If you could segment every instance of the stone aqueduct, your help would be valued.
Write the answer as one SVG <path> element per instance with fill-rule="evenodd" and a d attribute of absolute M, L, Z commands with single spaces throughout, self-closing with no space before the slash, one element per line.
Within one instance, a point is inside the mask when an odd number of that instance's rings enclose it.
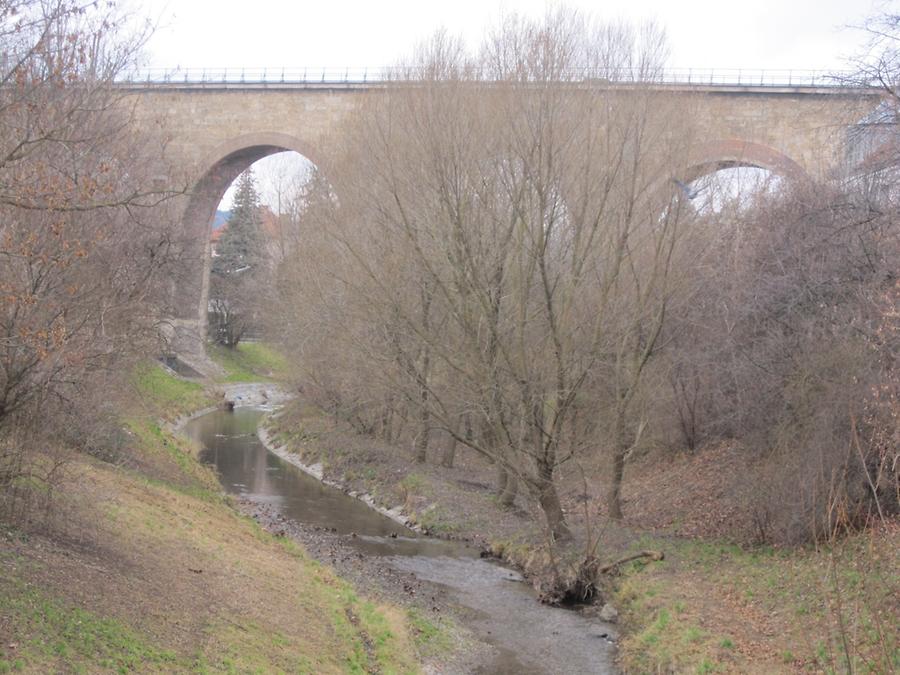
<path fill-rule="evenodd" d="M 194 186 L 182 217 L 186 231 L 208 248 L 208 233 L 216 207 L 228 186 L 248 165 L 265 156 L 287 150 L 297 151 L 318 165 L 327 165 L 328 150 L 341 121 L 352 114 L 364 95 L 376 85 L 356 83 L 187 83 L 127 84 L 129 97 L 133 97 L 137 123 L 142 128 L 162 133 L 167 140 L 165 152 L 174 176 L 186 177 L 188 184 Z M 874 91 L 830 86 L 692 85 L 656 85 L 654 92 L 662 97 L 681 97 L 680 101 L 694 111 L 705 138 L 683 167 L 682 178 L 692 178 L 724 167 L 747 166 L 765 168 L 792 178 L 824 178 L 841 165 L 847 129 L 874 109 L 880 99 Z M 189 362 L 202 369 L 208 366 L 203 349 L 207 299 L 209 256 L 207 248 L 204 266 L 197 266 L 195 283 L 179 295 L 183 298 L 175 327 L 175 349 Z"/>

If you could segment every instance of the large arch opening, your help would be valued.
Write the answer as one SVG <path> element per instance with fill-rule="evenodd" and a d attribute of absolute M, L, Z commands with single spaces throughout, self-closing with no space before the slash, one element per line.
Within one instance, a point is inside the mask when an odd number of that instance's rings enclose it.
<path fill-rule="evenodd" d="M 185 266 L 189 271 L 175 291 L 173 334 L 170 338 L 171 348 L 182 360 L 200 370 L 210 370 L 210 363 L 206 356 L 206 344 L 214 242 L 221 237 L 227 225 L 236 180 L 249 169 L 256 168 L 259 175 L 260 204 L 266 237 L 277 236 L 283 211 L 292 205 L 287 193 L 311 175 L 316 164 L 300 140 L 284 134 L 251 134 L 232 140 L 216 149 L 202 165 L 208 167 L 199 178 L 190 194 L 182 219 L 183 229 L 187 243 Z"/>

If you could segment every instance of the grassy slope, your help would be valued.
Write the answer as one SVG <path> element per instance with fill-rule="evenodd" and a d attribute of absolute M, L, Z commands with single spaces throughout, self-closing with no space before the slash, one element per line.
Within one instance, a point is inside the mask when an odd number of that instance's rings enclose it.
<path fill-rule="evenodd" d="M 287 370 L 287 363 L 284 357 L 273 348 L 263 343 L 252 343 L 242 342 L 235 350 L 216 345 L 208 345 L 208 352 L 211 358 L 225 370 L 227 374 L 219 381 L 228 383 L 267 381 L 273 378 L 276 374 Z"/>
<path fill-rule="evenodd" d="M 57 503 L 61 513 L 50 535 L 27 535 L 8 528 L 0 529 L 0 671 L 47 672 L 347 672 L 415 672 L 417 667 L 404 613 L 360 599 L 352 588 L 289 541 L 274 538 L 235 512 L 221 496 L 215 476 L 195 460 L 195 448 L 162 430 L 152 417 L 142 414 L 130 418 L 135 460 L 120 467 L 81 459 L 72 469 L 74 476 Z M 204 403 L 203 391 L 153 368 L 137 375 L 138 388 L 146 405 L 170 417 Z"/>
<path fill-rule="evenodd" d="M 665 562 L 633 565 L 624 573 L 616 601 L 623 611 L 627 636 L 621 643 L 620 657 L 627 672 L 737 672 L 741 673 L 848 672 L 846 656 L 849 652 L 853 671 L 879 673 L 900 671 L 897 617 L 900 613 L 900 552 L 897 523 L 847 537 L 831 548 L 780 550 L 762 547 L 743 549 L 729 543 L 645 536 L 634 548 L 658 548 L 668 552 Z"/>
<path fill-rule="evenodd" d="M 201 384 L 184 380 L 173 376 L 156 364 L 147 364 L 137 369 L 133 377 L 134 384 L 139 396 L 142 409 L 140 412 L 147 416 L 170 418 L 182 413 L 198 410 L 213 404 L 212 400 L 206 392 Z"/>

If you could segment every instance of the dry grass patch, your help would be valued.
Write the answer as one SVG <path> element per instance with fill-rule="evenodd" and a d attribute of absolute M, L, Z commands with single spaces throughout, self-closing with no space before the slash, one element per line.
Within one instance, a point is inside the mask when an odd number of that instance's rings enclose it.
<path fill-rule="evenodd" d="M 198 486 L 197 492 L 147 480 L 104 465 L 86 464 L 76 491 L 80 512 L 72 516 L 70 528 L 80 536 L 27 537 L 14 534 L 3 540 L 4 596 L 19 587 L 27 600 L 8 608 L 14 615 L 0 625 L 0 660 L 30 672 L 118 668 L 120 662 L 107 663 L 109 651 L 120 654 L 119 642 L 137 645 L 133 651 L 159 656 L 126 664 L 128 669 L 156 672 L 165 658 L 165 670 L 212 672 L 412 672 L 417 669 L 400 615 L 388 614 L 361 599 L 330 570 L 309 559 L 297 546 L 269 535 L 251 521 L 236 514 L 224 500 Z M 109 647 L 77 648 L 69 643 L 69 619 L 39 628 L 29 619 L 35 602 L 48 602 L 66 617 L 79 614 L 113 627 L 126 638 L 116 638 Z M 49 641 L 63 645 L 58 651 L 45 649 Z"/>
<path fill-rule="evenodd" d="M 895 619 L 900 613 L 900 525 L 895 522 L 865 533 L 853 535 L 831 547 L 817 550 L 743 549 L 734 545 L 711 542 L 646 539 L 639 545 L 666 548 L 666 562 L 632 565 L 625 574 L 617 594 L 628 632 L 621 645 L 621 660 L 626 672 L 718 672 L 751 673 L 834 672 L 894 672 L 900 668 L 900 637 Z"/>

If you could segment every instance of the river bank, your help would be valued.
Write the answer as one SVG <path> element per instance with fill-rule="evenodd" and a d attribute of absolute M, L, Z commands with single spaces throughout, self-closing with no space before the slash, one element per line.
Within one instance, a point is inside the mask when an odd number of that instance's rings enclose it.
<path fill-rule="evenodd" d="M 271 535 L 225 500 L 213 471 L 197 462 L 198 447 L 166 428 L 189 410 L 211 408 L 217 403 L 203 386 L 174 378 L 150 364 L 136 376 L 136 400 L 122 406 L 125 420 L 117 455 L 102 460 L 77 452 L 69 455 L 44 518 L 27 523 L 5 522 L 0 527 L 0 672 L 324 672 L 421 672 L 415 629 L 406 610 L 393 603 L 363 597 L 357 589 L 311 557 L 289 539 Z"/>
<path fill-rule="evenodd" d="M 279 536 L 295 539 L 317 559 L 336 567 L 342 576 L 364 583 L 367 594 L 384 595 L 393 603 L 409 604 L 416 612 L 417 623 L 424 619 L 447 626 L 442 617 L 450 614 L 469 630 L 469 648 L 446 653 L 436 666 L 439 672 L 480 672 L 507 675 L 565 673 L 593 675 L 613 672 L 610 647 L 614 628 L 573 611 L 542 605 L 519 574 L 484 557 L 480 551 L 464 544 L 415 534 L 343 492 L 327 486 L 271 453 L 253 436 L 261 414 L 253 409 L 237 408 L 232 412 L 218 412 L 198 420 L 185 430 L 205 446 L 203 458 L 215 465 L 222 484 L 262 525 Z M 485 658 L 473 659 L 471 644 L 485 652 Z"/>
<path fill-rule="evenodd" d="M 328 529 L 286 518 L 270 504 L 237 497 L 233 503 L 240 513 L 251 518 L 265 530 L 280 540 L 294 542 L 315 560 L 327 565 L 357 588 L 364 588 L 368 598 L 387 605 L 403 607 L 412 639 L 426 672 L 454 674 L 463 673 L 531 672 L 512 655 L 481 640 L 460 625 L 470 611 L 454 600 L 444 585 L 420 579 L 412 572 L 401 572 L 378 557 L 362 555 L 347 543 L 346 538 Z M 220 404 L 178 417 L 168 427 L 183 434 L 186 428 L 210 413 L 234 405 L 236 411 L 252 408 L 267 410 L 272 413 L 289 398 L 276 382 L 221 382 L 206 386 L 210 394 Z M 352 494 L 368 508 L 421 533 L 422 528 L 399 515 L 399 509 L 390 510 L 379 507 L 369 495 Z M 274 455 L 285 457 L 291 463 L 317 479 L 323 478 L 317 467 L 304 465 L 282 448 L 270 447 Z M 555 672 L 555 665 L 548 662 L 534 668 L 535 673 Z M 590 641 L 611 637 L 611 632 L 600 627 Z M 606 668 L 598 671 L 577 666 L 570 672 L 605 672 Z M 259 428 L 260 440 L 272 445 L 264 429 Z M 541 655 L 535 655 L 535 661 L 539 663 Z"/>
<path fill-rule="evenodd" d="M 175 378 L 153 365 L 138 373 L 138 400 L 128 405 L 123 447 L 106 461 L 74 454 L 46 519 L 25 528 L 4 524 L 0 533 L 0 671 L 40 672 L 129 670 L 139 672 L 230 672 L 247 670 L 390 671 L 476 672 L 482 656 L 454 661 L 448 654 L 473 648 L 453 618 L 443 624 L 452 600 L 426 569 L 400 570 L 365 560 L 337 534 L 312 527 L 288 528 L 269 507 L 223 498 L 214 474 L 197 461 L 199 448 L 171 432 L 187 420 L 186 411 L 216 409 L 226 397 L 224 386 L 249 387 L 246 383 L 195 383 Z M 896 616 L 900 615 L 900 526 L 894 521 L 816 549 L 777 549 L 732 543 L 724 528 L 740 514 L 722 477 L 740 479 L 742 462 L 738 448 L 714 448 L 656 463 L 641 460 L 625 478 L 626 524 L 606 530 L 603 553 L 609 558 L 641 548 L 662 548 L 667 560 L 624 565 L 610 594 L 620 613 L 619 659 L 623 671 L 778 673 L 842 671 L 847 643 L 853 669 L 874 672 L 890 659 L 900 669 Z M 401 511 L 418 528 L 539 566 L 542 536 L 524 499 L 511 510 L 499 509 L 492 497 L 490 468 L 463 456 L 453 469 L 413 461 L 410 448 L 387 446 L 359 436 L 324 417 L 291 405 L 271 423 L 268 433 L 298 461 L 349 491 L 367 495 L 390 513 Z M 603 485 L 589 481 L 587 499 L 579 492 L 563 492 L 564 507 L 575 524 L 579 511 L 595 507 Z M 386 625 L 391 634 L 378 654 L 370 647 Z M 488 588 L 472 583 L 473 593 L 487 595 Z"/>
<path fill-rule="evenodd" d="M 410 620 L 411 629 L 423 662 L 424 672 L 445 675 L 464 675 L 468 673 L 489 672 L 486 668 L 496 656 L 489 645 L 476 639 L 460 624 L 461 610 L 455 605 L 446 587 L 423 580 L 412 573 L 399 571 L 377 557 L 364 555 L 349 545 L 345 537 L 327 528 L 310 525 L 286 518 L 270 505 L 239 497 L 235 502 L 239 511 L 256 522 L 266 531 L 279 538 L 286 538 L 297 543 L 311 558 L 329 567 L 355 587 L 364 589 L 368 597 L 404 608 Z"/>
<path fill-rule="evenodd" d="M 454 466 L 447 467 L 435 462 L 414 462 L 410 449 L 386 444 L 374 438 L 357 434 L 299 400 L 294 400 L 282 410 L 267 417 L 259 436 L 274 453 L 319 479 L 365 502 L 398 522 L 438 538 L 465 542 L 516 567 L 531 580 L 538 592 L 542 592 L 542 583 L 549 578 L 550 563 L 546 535 L 541 526 L 543 518 L 533 502 L 520 493 L 511 508 L 499 508 L 492 483 L 493 467 L 479 457 L 460 454 Z M 615 541 L 615 550 L 622 550 L 639 538 L 628 530 L 609 527 L 608 541 Z M 567 509 L 577 535 L 583 532 L 577 504 L 571 499 Z M 597 614 L 607 598 L 597 606 L 589 605 L 579 608 L 587 615 Z M 571 547 L 576 550 L 582 543 L 577 537 Z"/>
<path fill-rule="evenodd" d="M 847 644 L 852 644 L 854 668 L 894 659 L 900 668 L 897 627 L 883 617 L 899 615 L 900 526 L 894 522 L 815 548 L 776 549 L 742 542 L 730 533 L 748 517 L 730 484 L 741 479 L 744 459 L 737 447 L 716 446 L 688 455 L 669 456 L 664 464 L 650 457 L 631 466 L 624 487 L 626 517 L 624 523 L 610 523 L 602 517 L 603 481 L 588 480 L 583 489 L 562 491 L 563 506 L 576 531 L 583 527 L 582 513 L 591 512 L 604 530 L 601 555 L 613 560 L 643 549 L 663 550 L 667 560 L 658 562 L 636 561 L 621 567 L 606 594 L 619 612 L 619 663 L 625 672 L 730 672 L 787 673 L 841 669 Z M 297 400 L 269 423 L 267 433 L 282 453 L 311 468 L 348 493 L 369 494 L 382 508 L 397 513 L 437 536 L 469 542 L 539 574 L 543 566 L 540 516 L 521 496 L 512 509 L 500 509 L 493 498 L 491 467 L 472 457 L 458 456 L 454 468 L 441 467 L 438 462 L 416 463 L 411 448 L 388 445 L 358 434 Z"/>
<path fill-rule="evenodd" d="M 561 500 L 573 530 L 584 532 L 584 514 L 591 514 L 593 527 L 603 532 L 600 555 L 608 561 L 648 548 L 665 552 L 665 561 L 638 560 L 621 567 L 606 593 L 619 612 L 618 662 L 625 672 L 687 672 L 780 673 L 900 670 L 900 626 L 892 619 L 900 614 L 900 523 L 896 518 L 818 546 L 778 548 L 753 544 L 753 519 L 744 496 L 755 488 L 745 477 L 755 474 L 751 456 L 736 443 L 719 443 L 680 454 L 667 449 L 630 462 L 623 486 L 624 522 L 611 524 L 604 516 L 605 465 L 591 462 L 562 481 Z M 433 447 L 428 463 L 416 463 L 411 446 L 385 444 L 357 433 L 295 400 L 268 426 L 276 445 L 348 492 L 367 494 L 383 509 L 402 513 L 412 523 L 442 538 L 466 541 L 500 555 L 524 568 L 542 568 L 540 516 L 521 496 L 512 509 L 499 509 L 493 497 L 493 468 L 461 452 L 453 468 L 442 467 Z"/>
<path fill-rule="evenodd" d="M 279 445 L 266 428 L 267 419 L 257 427 L 257 436 L 262 444 L 272 453 L 325 485 L 341 490 L 350 497 L 360 500 L 370 508 L 393 521 L 416 532 L 425 533 L 424 528 L 413 519 L 405 514 L 402 505 L 388 508 L 378 503 L 373 496 L 366 492 L 360 492 L 347 488 L 345 482 L 325 477 L 322 463 L 309 465 L 304 463 L 296 453 L 290 451 L 286 445 Z"/>

